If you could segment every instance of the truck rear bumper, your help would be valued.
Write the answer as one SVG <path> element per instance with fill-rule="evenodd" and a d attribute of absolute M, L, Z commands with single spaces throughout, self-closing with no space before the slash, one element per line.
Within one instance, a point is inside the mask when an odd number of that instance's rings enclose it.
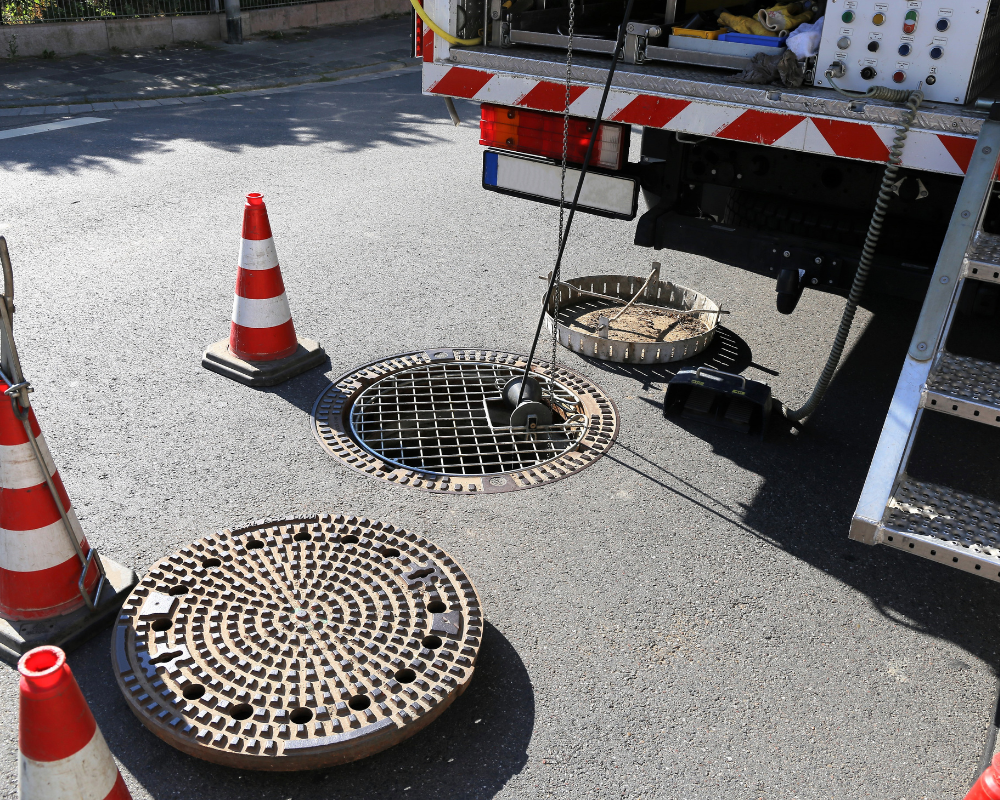
<path fill-rule="evenodd" d="M 888 103 L 850 100 L 823 88 L 785 89 L 726 83 L 720 74 L 709 70 L 660 64 L 618 66 L 605 114 L 605 119 L 699 136 L 713 137 L 883 164 L 903 113 L 902 107 Z M 451 47 L 446 61 L 424 61 L 422 90 L 426 93 L 545 111 L 563 111 L 565 60 L 559 52 L 520 47 L 500 49 Z M 921 109 L 907 142 L 903 165 L 911 169 L 964 176 L 985 113 L 964 107 L 929 104 Z M 573 71 L 574 81 L 570 114 L 580 117 L 595 117 L 607 71 L 607 59 L 576 55 Z"/>

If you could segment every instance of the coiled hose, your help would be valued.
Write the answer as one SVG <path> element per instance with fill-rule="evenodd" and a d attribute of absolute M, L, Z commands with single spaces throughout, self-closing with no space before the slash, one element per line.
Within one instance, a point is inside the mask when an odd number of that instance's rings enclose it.
<path fill-rule="evenodd" d="M 837 91 L 846 95 L 897 102 L 906 102 L 907 108 L 902 123 L 889 150 L 889 157 L 874 211 L 866 237 L 860 261 L 828 359 L 811 395 L 803 406 L 794 410 L 783 407 L 783 415 L 792 421 L 801 422 L 811 415 L 819 406 L 831 382 L 844 350 L 862 294 L 872 267 L 875 250 L 881 234 L 906 141 L 907 136 L 923 98 L 923 94 L 919 89 L 914 91 L 892 89 L 885 87 L 873 87 L 865 93 L 849 94 L 833 85 Z"/>

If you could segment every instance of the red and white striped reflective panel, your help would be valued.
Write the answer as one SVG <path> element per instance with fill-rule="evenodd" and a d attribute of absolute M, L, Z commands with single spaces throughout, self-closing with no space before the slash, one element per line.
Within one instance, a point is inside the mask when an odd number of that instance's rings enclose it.
<path fill-rule="evenodd" d="M 57 800 L 63 798 L 78 800 L 131 800 L 131 796 L 91 712 L 59 648 L 41 646 L 24 655 L 18 665 L 20 676 L 18 799 L 23 800 Z"/>
<path fill-rule="evenodd" d="M 296 351 L 297 341 L 265 205 L 259 193 L 248 194 L 244 212 L 242 241 L 235 289 L 229 348 L 239 358 L 252 361 L 269 361 L 285 358 Z"/>
<path fill-rule="evenodd" d="M 414 57 L 423 57 L 423 35 L 424 29 L 423 22 L 419 15 L 413 13 L 414 28 L 413 32 L 414 52 Z M 419 5 L 423 6 L 423 0 L 416 0 Z"/>
<path fill-rule="evenodd" d="M 82 566 L 66 531 L 57 506 L 45 481 L 45 476 L 36 460 L 22 423 L 15 415 L 9 402 L 0 402 L 0 617 L 12 620 L 39 619 L 66 613 L 84 604 L 78 586 Z M 29 411 L 29 422 L 72 529 L 72 533 L 86 555 L 89 547 L 43 437 L 34 412 Z M 96 565 L 92 565 L 84 585 L 92 590 L 99 576 Z M 0 381 L 0 393 L 9 387 Z"/>
<path fill-rule="evenodd" d="M 616 89 L 610 91 L 605 111 L 605 120 L 711 137 L 715 137 L 870 162 L 885 163 L 897 129 L 891 125 L 873 124 L 778 110 L 765 111 L 729 103 Z M 547 111 L 563 111 L 565 100 L 565 85 L 557 82 L 475 68 L 432 63 L 425 52 L 423 71 L 423 93 L 458 97 L 485 103 Z M 965 175 L 975 144 L 975 136 L 952 135 L 913 128 L 908 136 L 902 166 L 939 173 Z M 574 85 L 571 92 L 570 115 L 595 118 L 603 87 Z"/>

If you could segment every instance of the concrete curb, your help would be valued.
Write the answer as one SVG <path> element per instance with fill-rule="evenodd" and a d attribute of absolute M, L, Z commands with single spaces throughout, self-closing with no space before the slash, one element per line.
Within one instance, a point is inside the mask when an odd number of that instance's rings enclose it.
<path fill-rule="evenodd" d="M 0 106 L 0 117 L 42 114 L 70 114 L 94 111 L 104 111 L 206 102 L 260 91 L 288 89 L 314 84 L 335 82 L 397 70 L 412 71 L 422 62 L 418 57 L 384 62 L 328 73 L 312 74 L 264 83 L 236 83 L 221 85 L 215 88 L 201 87 L 196 91 L 180 94 L 164 90 L 145 94 L 140 98 L 130 95 L 121 96 L 105 95 L 68 96 L 59 98 L 59 102 L 35 103 L 18 106 Z"/>

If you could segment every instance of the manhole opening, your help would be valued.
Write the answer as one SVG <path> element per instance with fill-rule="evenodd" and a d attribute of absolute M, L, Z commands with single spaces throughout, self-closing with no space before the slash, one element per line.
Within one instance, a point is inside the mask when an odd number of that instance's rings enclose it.
<path fill-rule="evenodd" d="M 532 381 L 542 387 L 514 410 L 509 403 L 516 395 L 505 397 L 504 387 L 524 374 L 527 357 L 498 351 L 462 348 L 411 352 L 367 364 L 336 379 L 317 397 L 312 413 L 315 434 L 323 447 L 346 466 L 387 482 L 433 492 L 474 494 L 515 491 L 558 481 L 589 466 L 609 450 L 618 434 L 618 413 L 611 399 L 593 381 L 567 368 L 535 359 L 531 366 Z"/>
<path fill-rule="evenodd" d="M 542 383 L 545 400 L 554 413 L 554 424 L 533 430 L 511 423 L 512 410 L 503 397 L 504 384 L 522 373 L 516 367 L 504 364 L 458 361 L 423 365 L 381 378 L 359 394 L 350 408 L 349 420 L 352 437 L 370 453 L 398 467 L 446 475 L 488 475 L 532 468 L 556 458 L 578 444 L 588 427 L 580 396 L 568 387 L 535 372 L 535 377 Z"/>
<path fill-rule="evenodd" d="M 309 722 L 313 717 L 313 713 L 311 709 L 307 708 L 295 708 L 289 714 L 289 718 L 292 723 L 297 724 L 304 724 Z"/>
<path fill-rule="evenodd" d="M 430 650 L 433 650 L 441 647 L 443 643 L 441 638 L 435 635 L 430 635 L 423 638 L 421 642 L 422 646 Z"/>
<path fill-rule="evenodd" d="M 181 596 L 187 594 L 189 590 L 187 586 L 183 585 L 179 585 L 171 588 L 169 594 L 173 596 Z"/>
<path fill-rule="evenodd" d="M 152 622 L 151 627 L 155 631 L 160 632 L 170 630 L 173 624 L 170 619 L 159 619 Z"/>
<path fill-rule="evenodd" d="M 234 705 L 230 710 L 229 713 L 232 718 L 240 721 L 248 719 L 253 715 L 253 709 L 249 704 L 243 703 Z"/>
<path fill-rule="evenodd" d="M 442 613 L 447 610 L 447 606 L 442 601 L 438 600 L 434 600 L 427 604 L 427 611 L 431 613 Z"/>

